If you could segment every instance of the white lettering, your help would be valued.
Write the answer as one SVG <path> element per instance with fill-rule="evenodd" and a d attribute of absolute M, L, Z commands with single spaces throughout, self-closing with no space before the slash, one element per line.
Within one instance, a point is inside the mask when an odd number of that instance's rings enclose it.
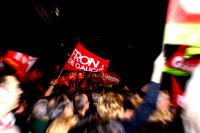
<path fill-rule="evenodd" d="M 80 64 L 78 63 L 76 63 L 75 66 L 77 69 L 80 69 Z"/>
<path fill-rule="evenodd" d="M 86 56 L 81 56 L 80 58 L 80 62 L 81 64 L 90 66 L 91 63 L 90 58 L 89 58 Z"/>
<path fill-rule="evenodd" d="M 183 57 L 179 56 L 175 57 L 172 61 L 172 66 L 179 69 L 186 71 L 190 71 L 194 68 L 193 67 L 186 64 L 185 63 Z"/>
<path fill-rule="evenodd" d="M 77 60 L 75 61 L 79 62 L 79 58 L 81 57 L 81 54 L 76 48 L 72 54 L 72 55 L 73 60 Z M 74 58 L 73 56 L 74 54 Z"/>
<path fill-rule="evenodd" d="M 93 58 L 90 58 L 90 62 L 89 67 L 91 64 L 92 63 L 93 64 L 95 68 L 97 68 L 100 62 L 99 61 L 98 59 L 96 63 L 95 62 Z"/>
<path fill-rule="evenodd" d="M 94 59 L 87 56 L 82 55 L 81 52 L 79 52 L 76 48 L 72 54 L 71 59 L 71 60 L 75 60 L 75 61 L 84 65 L 90 66 L 93 65 L 96 69 L 100 63 L 100 61 L 98 60 L 95 61 Z"/>
<path fill-rule="evenodd" d="M 183 63 L 183 58 L 180 56 L 175 57 L 172 61 L 172 66 L 176 68 L 180 68 Z"/>
<path fill-rule="evenodd" d="M 73 67 L 75 62 L 75 61 L 70 58 L 69 57 L 68 63 L 72 65 Z"/>
<path fill-rule="evenodd" d="M 88 71 L 85 69 L 88 69 L 83 66 L 82 67 L 81 65 L 80 70 Z"/>

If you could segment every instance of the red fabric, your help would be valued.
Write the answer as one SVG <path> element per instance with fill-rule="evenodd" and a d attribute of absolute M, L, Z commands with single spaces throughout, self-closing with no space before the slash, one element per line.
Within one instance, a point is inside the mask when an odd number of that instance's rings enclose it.
<path fill-rule="evenodd" d="M 3 61 L 9 65 L 16 70 L 18 74 L 22 75 L 28 71 L 35 62 L 36 62 L 37 58 L 30 56 L 26 54 L 10 50 L 9 50 L 3 58 Z"/>
<path fill-rule="evenodd" d="M 112 72 L 106 72 L 104 73 L 94 73 L 92 77 L 92 81 L 98 83 L 102 83 L 106 85 L 119 85 L 121 78 L 116 74 Z"/>
<path fill-rule="evenodd" d="M 106 72 L 109 64 L 109 60 L 104 59 L 97 56 L 86 49 L 84 48 L 80 42 L 78 42 L 74 50 L 66 63 L 64 67 L 64 70 L 77 71 L 83 71 L 100 72 Z"/>
<path fill-rule="evenodd" d="M 183 95 L 183 92 L 180 86 L 180 85 L 177 80 L 174 76 L 171 77 L 172 89 L 172 102 L 175 107 L 178 107 L 179 106 L 178 102 L 178 98 Z"/>
<path fill-rule="evenodd" d="M 120 82 L 120 77 L 116 74 L 112 72 L 107 72 L 103 74 L 103 83 L 105 84 L 118 85 Z"/>
<path fill-rule="evenodd" d="M 85 76 L 85 74 L 81 72 L 79 72 L 78 75 L 78 79 L 80 79 L 80 80 L 84 78 Z"/>
<path fill-rule="evenodd" d="M 187 12 L 186 11 L 184 8 L 184 7 L 181 6 L 180 1 L 181 0 L 169 0 L 167 15 L 167 23 L 169 22 L 184 23 L 200 23 L 200 14 L 195 14 Z M 189 1 L 191 0 L 187 0 Z"/>
<path fill-rule="evenodd" d="M 183 58 L 186 49 L 189 47 L 185 45 L 180 45 L 178 49 L 167 61 L 165 65 L 170 68 L 175 68 L 179 70 L 181 70 L 185 72 L 191 72 L 200 62 L 199 60 L 199 56 L 194 56 L 188 59 L 184 59 L 184 56 Z"/>

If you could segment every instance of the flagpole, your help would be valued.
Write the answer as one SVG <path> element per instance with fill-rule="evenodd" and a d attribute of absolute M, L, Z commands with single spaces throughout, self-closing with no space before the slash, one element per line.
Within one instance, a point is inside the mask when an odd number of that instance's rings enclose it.
<path fill-rule="evenodd" d="M 76 75 L 75 84 L 75 88 L 76 90 L 79 86 L 78 85 L 78 71 L 76 71 Z"/>
<path fill-rule="evenodd" d="M 64 69 L 64 67 L 63 67 L 58 76 L 56 79 L 57 80 L 61 75 Z"/>

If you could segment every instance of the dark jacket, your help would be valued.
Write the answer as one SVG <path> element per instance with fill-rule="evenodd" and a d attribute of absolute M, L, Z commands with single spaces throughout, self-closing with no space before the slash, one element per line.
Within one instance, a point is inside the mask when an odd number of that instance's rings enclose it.
<path fill-rule="evenodd" d="M 148 120 L 149 116 L 152 114 L 156 107 L 156 103 L 159 91 L 160 86 L 161 85 L 152 81 L 150 81 L 148 85 L 148 91 L 144 97 L 143 102 L 140 106 L 140 107 L 135 110 L 135 114 L 132 120 L 128 121 L 122 121 L 122 125 L 123 125 L 126 132 L 127 133 L 137 133 L 141 125 Z"/>

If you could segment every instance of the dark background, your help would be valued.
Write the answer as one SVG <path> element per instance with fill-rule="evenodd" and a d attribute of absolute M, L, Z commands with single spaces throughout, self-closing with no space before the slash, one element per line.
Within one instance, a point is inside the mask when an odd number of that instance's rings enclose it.
<path fill-rule="evenodd" d="M 142 0 L 138 1 L 122 2 L 113 2 L 93 1 L 89 2 L 81 1 L 53 0 L 33 0 L 27 6 L 22 2 L 18 2 L 14 3 L 9 1 L 5 6 L 7 10 L 2 13 L 5 17 L 2 17 L 3 24 L 1 33 L 3 34 L 1 41 L 1 49 L 4 51 L 8 49 L 13 49 L 40 58 L 34 67 L 40 68 L 47 75 L 52 72 L 53 64 L 58 63 L 61 67 L 68 58 L 67 53 L 71 53 L 74 48 L 76 41 L 80 40 L 88 50 L 103 58 L 111 60 L 109 70 L 117 73 L 129 87 L 134 89 L 139 87 L 150 80 L 152 69 L 153 61 L 161 50 L 163 33 L 167 4 L 167 0 L 162 0 L 146 1 Z M 60 15 L 56 16 L 55 11 L 58 7 Z M 8 10 L 12 10 L 8 14 Z"/>

